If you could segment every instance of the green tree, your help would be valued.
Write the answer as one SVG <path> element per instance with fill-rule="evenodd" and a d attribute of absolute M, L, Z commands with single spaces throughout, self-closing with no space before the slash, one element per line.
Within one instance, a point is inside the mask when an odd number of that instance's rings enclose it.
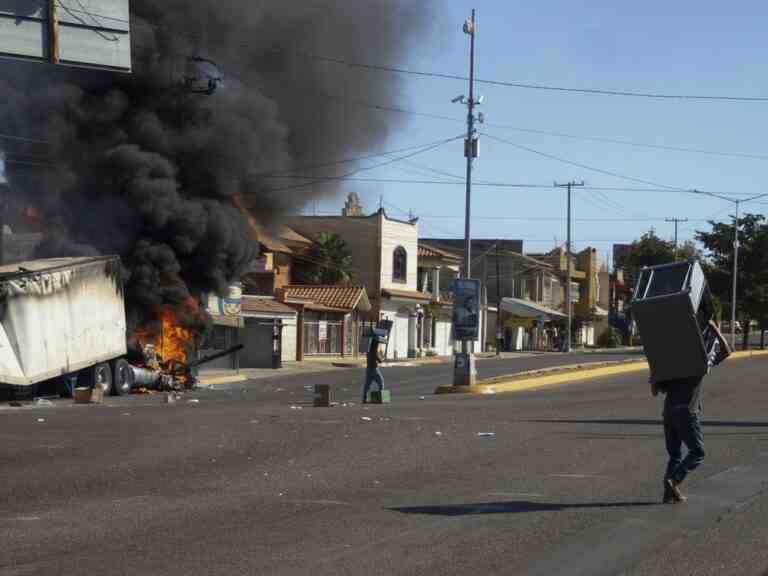
<path fill-rule="evenodd" d="M 674 244 L 658 237 L 653 229 L 642 235 L 640 239 L 634 241 L 626 256 L 616 263 L 617 267 L 627 269 L 634 272 L 645 266 L 651 266 L 673 262 L 675 258 Z"/>
<path fill-rule="evenodd" d="M 337 233 L 323 232 L 319 236 L 311 248 L 305 254 L 297 256 L 294 271 L 294 277 L 297 282 L 302 284 L 323 285 L 348 284 L 354 280 L 354 272 L 351 254 L 345 241 Z"/>
<path fill-rule="evenodd" d="M 758 214 L 747 214 L 738 220 L 740 241 L 738 269 L 737 308 L 737 317 L 742 321 L 744 344 L 746 348 L 749 338 L 749 324 L 751 320 L 758 320 L 762 331 L 768 325 L 768 224 L 763 216 Z M 732 286 L 734 228 L 732 224 L 717 223 L 710 220 L 711 232 L 697 231 L 696 237 L 705 247 L 709 255 L 710 265 L 707 271 L 712 292 L 723 302 L 727 317 L 730 317 Z"/>

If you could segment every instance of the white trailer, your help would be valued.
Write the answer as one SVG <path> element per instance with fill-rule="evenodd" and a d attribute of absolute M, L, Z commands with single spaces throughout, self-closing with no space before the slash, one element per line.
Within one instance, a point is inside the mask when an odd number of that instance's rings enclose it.
<path fill-rule="evenodd" d="M 63 258 L 35 260 L 0 267 L 0 384 L 18 387 L 30 387 L 45 381 L 59 378 L 59 390 L 65 394 L 70 392 L 71 377 L 77 376 L 79 386 L 101 386 L 105 391 L 120 395 L 130 392 L 133 381 L 132 368 L 124 358 L 127 352 L 125 308 L 119 256 Z"/>

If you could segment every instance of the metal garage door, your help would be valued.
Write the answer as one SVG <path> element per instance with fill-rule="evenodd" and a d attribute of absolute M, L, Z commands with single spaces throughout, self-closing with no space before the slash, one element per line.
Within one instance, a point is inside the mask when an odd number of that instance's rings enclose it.
<path fill-rule="evenodd" d="M 243 339 L 244 348 L 241 352 L 240 363 L 241 368 L 272 368 L 273 324 L 271 320 L 251 318 L 245 318 L 245 327 Z"/>

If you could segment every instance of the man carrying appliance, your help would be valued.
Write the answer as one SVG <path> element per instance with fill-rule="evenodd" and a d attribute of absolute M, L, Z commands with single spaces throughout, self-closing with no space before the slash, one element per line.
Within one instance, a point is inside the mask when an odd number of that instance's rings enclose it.
<path fill-rule="evenodd" d="M 702 464 L 705 455 L 703 437 L 700 421 L 701 409 L 701 385 L 706 374 L 730 355 L 728 344 L 713 321 L 714 311 L 707 283 L 700 265 L 695 260 L 645 268 L 641 272 L 632 303 L 633 315 L 640 331 L 651 374 L 650 380 L 652 395 L 665 394 L 663 418 L 666 447 L 669 457 L 664 476 L 663 503 L 681 503 L 687 500 L 680 490 L 680 485 L 690 472 Z M 681 451 L 684 443 L 688 450 L 684 458 Z"/>

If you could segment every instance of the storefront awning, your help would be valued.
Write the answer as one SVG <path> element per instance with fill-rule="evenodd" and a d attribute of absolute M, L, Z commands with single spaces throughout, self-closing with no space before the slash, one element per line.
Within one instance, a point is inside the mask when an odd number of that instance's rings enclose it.
<path fill-rule="evenodd" d="M 245 326 L 244 319 L 240 316 L 211 315 L 212 321 L 215 326 L 221 326 L 235 328 L 242 328 Z"/>
<path fill-rule="evenodd" d="M 566 319 L 567 315 L 563 313 L 528 300 L 513 298 L 503 298 L 501 305 L 502 311 L 516 317 L 525 318 L 534 318 L 545 322 Z"/>

